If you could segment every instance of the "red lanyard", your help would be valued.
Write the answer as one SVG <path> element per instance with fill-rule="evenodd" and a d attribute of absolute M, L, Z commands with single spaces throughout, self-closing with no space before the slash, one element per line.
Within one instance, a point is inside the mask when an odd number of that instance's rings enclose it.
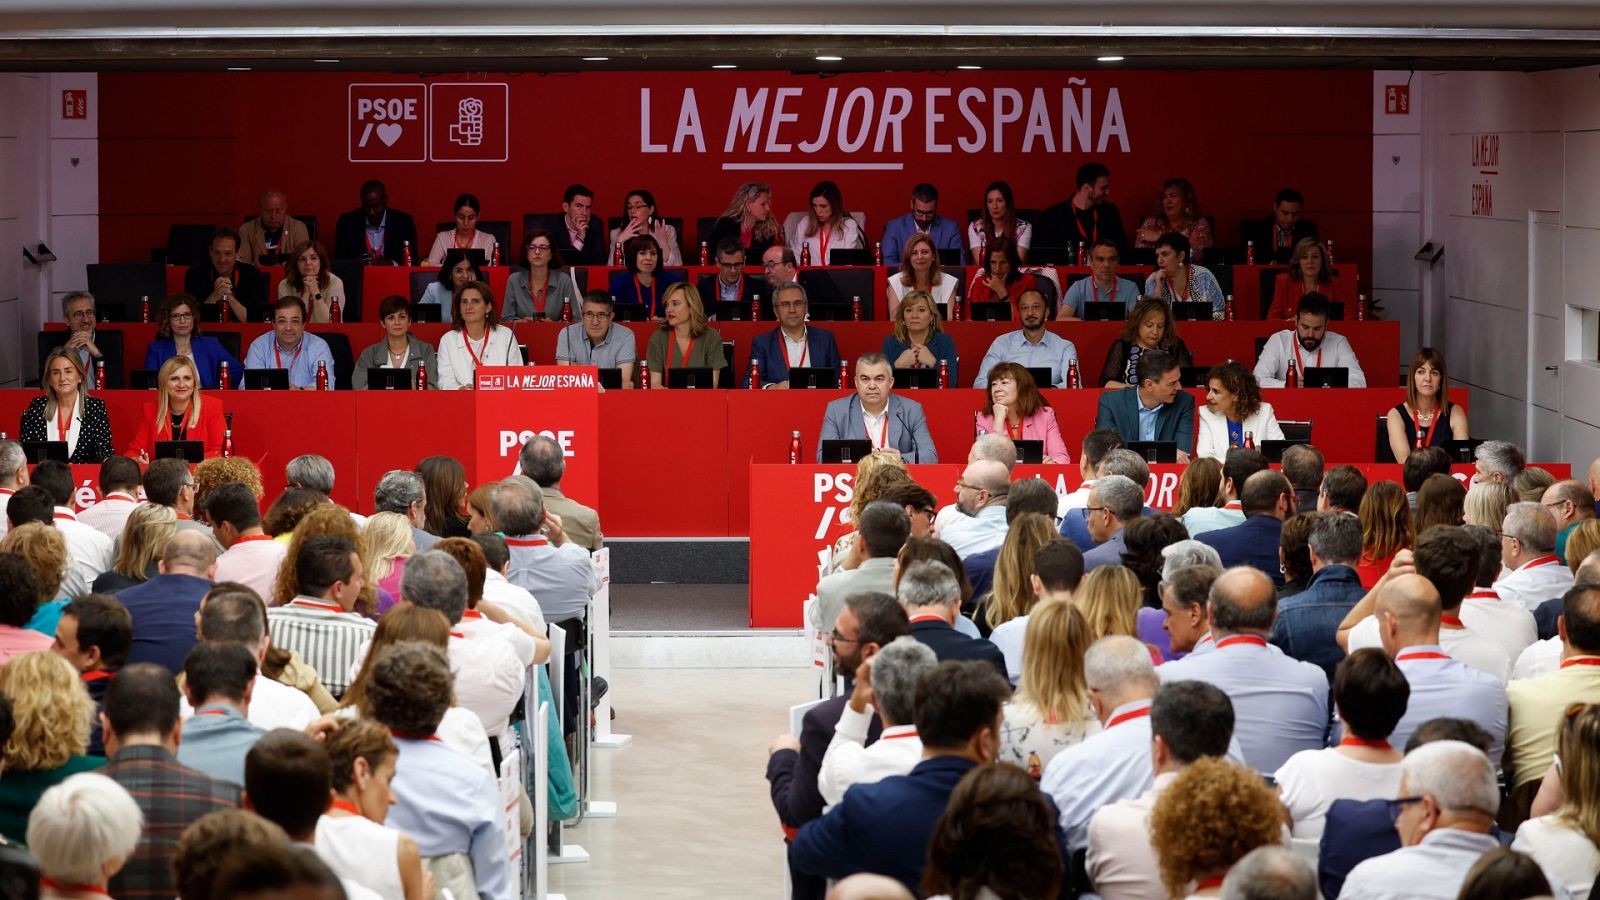
<path fill-rule="evenodd" d="M 335 799 L 330 803 L 330 808 L 344 811 L 359 817 L 363 815 L 360 810 L 355 804 L 343 799 Z"/>
<path fill-rule="evenodd" d="M 75 521 L 77 520 L 75 515 L 69 511 L 56 511 L 54 514 L 54 519 L 58 521 Z"/>
<path fill-rule="evenodd" d="M 210 710 L 203 710 L 196 713 L 197 716 L 227 716 L 230 710 L 212 709 Z"/>
<path fill-rule="evenodd" d="M 288 368 L 282 364 L 279 343 L 274 339 L 273 346 L 275 363 L 275 367 L 280 369 L 285 368 L 292 369 L 296 362 L 304 346 L 303 340 L 296 347 Z"/>
<path fill-rule="evenodd" d="M 935 621 L 946 622 L 944 618 L 935 614 L 923 614 L 909 619 L 910 624 L 924 621 Z"/>
<path fill-rule="evenodd" d="M 1562 662 L 1560 668 L 1564 669 L 1570 666 L 1600 666 L 1600 657 L 1587 656 L 1569 659 Z"/>
<path fill-rule="evenodd" d="M 94 885 L 86 884 L 63 883 L 47 877 L 40 877 L 40 885 L 62 893 L 86 893 L 97 894 L 110 897 L 109 892 L 105 889 Z"/>
<path fill-rule="evenodd" d="M 802 350 L 798 362 L 788 362 L 788 344 L 786 335 L 782 335 L 780 330 L 781 339 L 784 341 L 785 353 L 785 360 L 788 364 L 790 368 L 804 368 L 808 359 L 809 345 L 808 332 L 802 335 Z"/>
<path fill-rule="evenodd" d="M 874 442 L 870 427 L 866 427 L 867 437 L 874 450 L 885 449 L 888 445 L 888 410 L 886 405 L 883 415 L 883 422 L 880 439 Z"/>
<path fill-rule="evenodd" d="M 1370 740 L 1350 735 L 1342 738 L 1340 742 L 1340 746 L 1360 746 L 1383 750 L 1392 750 L 1391 744 L 1385 740 Z"/>
<path fill-rule="evenodd" d="M 81 674 L 80 679 L 83 683 L 91 683 L 106 680 L 114 679 L 116 673 L 103 670 L 94 670 L 96 671 L 86 672 Z"/>
<path fill-rule="evenodd" d="M 1436 409 L 1432 422 L 1428 427 L 1425 437 L 1417 437 L 1415 448 L 1419 450 L 1431 445 L 1434 430 L 1439 422 L 1444 416 L 1444 408 Z M 1411 409 L 1413 425 L 1419 421 L 1419 412 Z M 1319 351 L 1319 365 L 1320 363 L 1320 349 Z"/>
<path fill-rule="evenodd" d="M 1291 339 L 1296 356 L 1300 369 L 1300 375 L 1303 380 L 1306 367 L 1304 360 L 1301 354 L 1301 347 L 1299 343 L 1297 335 L 1292 335 Z M 1316 359 L 1318 368 L 1322 368 L 1322 362 L 1323 348 L 1319 346 Z"/>
<path fill-rule="evenodd" d="M 470 619 L 483 619 L 484 617 L 483 613 L 476 609 L 465 609 L 463 612 L 463 618 Z"/>
<path fill-rule="evenodd" d="M 904 733 L 893 735 L 884 735 L 879 738 L 880 741 L 911 738 L 915 738 L 919 737 L 918 733 L 914 727 L 912 729 Z"/>
<path fill-rule="evenodd" d="M 830 237 L 831 226 L 823 226 L 819 231 L 820 256 L 819 265 L 827 266 L 828 258 L 828 248 Z"/>
<path fill-rule="evenodd" d="M 76 404 L 75 403 L 71 406 L 63 406 L 58 403 L 57 422 L 58 436 L 61 440 L 65 440 L 68 434 L 71 424 L 74 409 Z"/>
<path fill-rule="evenodd" d="M 1501 599 L 1498 593 L 1495 589 L 1489 588 L 1475 591 L 1468 595 L 1466 599 L 1485 599 L 1497 601 Z"/>
<path fill-rule="evenodd" d="M 1262 637 L 1253 635 L 1235 635 L 1223 639 L 1215 644 L 1218 649 L 1238 644 L 1248 644 L 1260 647 L 1266 647 L 1267 643 L 1266 639 Z"/>
<path fill-rule="evenodd" d="M 1091 208 L 1092 214 L 1092 230 L 1087 233 L 1084 231 L 1081 219 L 1076 209 L 1073 210 L 1073 218 L 1075 226 L 1080 234 L 1086 241 L 1092 245 L 1097 241 L 1098 231 L 1098 203 Z M 1079 265 L 1083 264 L 1081 259 Z"/>
<path fill-rule="evenodd" d="M 270 535 L 262 534 L 250 535 L 240 537 L 235 541 L 235 545 L 255 541 L 273 541 L 274 537 Z"/>
<path fill-rule="evenodd" d="M 464 344 L 469 355 L 472 359 L 475 367 L 482 365 L 482 359 L 479 352 L 475 352 L 472 347 L 471 340 L 464 327 L 462 331 Z M 492 332 L 486 329 L 483 341 L 481 353 L 483 357 L 487 355 L 487 348 Z"/>
<path fill-rule="evenodd" d="M 1463 628 L 1465 627 L 1461 618 L 1457 616 L 1447 615 L 1441 615 L 1441 625 L 1449 626 L 1453 628 Z"/>
<path fill-rule="evenodd" d="M 459 231 L 453 233 L 453 242 L 456 249 L 464 249 L 471 248 L 475 242 L 476 233 L 463 244 L 460 239 L 459 235 Z"/>
<path fill-rule="evenodd" d="M 648 302 L 645 301 L 645 287 L 636 275 L 634 279 L 636 290 L 636 296 L 640 302 L 646 305 L 647 314 L 653 314 L 655 311 L 655 302 L 657 297 L 659 284 L 657 281 L 653 281 L 649 287 L 651 296 Z"/>
<path fill-rule="evenodd" d="M 1170 278 L 1167 285 L 1174 302 L 1186 302 L 1192 294 L 1193 267 L 1186 264 L 1181 267 L 1184 276 L 1180 280 L 1183 284 L 1183 293 L 1180 297 L 1177 286 Z"/>
<path fill-rule="evenodd" d="M 346 611 L 342 607 L 336 604 L 331 604 L 303 598 L 298 598 L 292 601 L 290 605 L 338 613 L 343 613 Z"/>
<path fill-rule="evenodd" d="M 537 313 L 542 315 L 545 309 L 547 293 L 549 288 L 548 275 L 545 286 L 536 292 L 532 292 L 530 286 L 530 292 L 533 298 Z"/>
<path fill-rule="evenodd" d="M 1150 706 L 1147 704 L 1140 708 L 1128 711 L 1114 716 L 1106 723 L 1105 728 L 1108 730 L 1123 722 L 1139 718 L 1150 716 Z"/>
<path fill-rule="evenodd" d="M 1405 652 L 1398 654 L 1395 658 L 1396 662 L 1418 659 L 1425 660 L 1447 660 L 1451 658 L 1448 654 L 1435 651 L 1416 651 L 1414 652 Z"/>
<path fill-rule="evenodd" d="M 675 332 L 668 332 L 669 336 L 668 345 L 666 352 L 666 362 L 665 371 L 670 373 L 672 353 L 677 344 Z M 680 357 L 680 361 L 684 368 L 688 366 L 696 338 L 691 337 Z"/>
<path fill-rule="evenodd" d="M 1115 302 L 1119 286 L 1119 280 L 1114 274 L 1113 279 L 1113 284 L 1106 302 Z M 1090 278 L 1094 302 L 1100 302 L 1098 287 L 1093 278 Z"/>

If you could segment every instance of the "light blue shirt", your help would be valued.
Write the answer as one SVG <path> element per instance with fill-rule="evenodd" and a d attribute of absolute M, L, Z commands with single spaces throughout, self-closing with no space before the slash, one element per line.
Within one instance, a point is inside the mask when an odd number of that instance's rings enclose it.
<path fill-rule="evenodd" d="M 941 531 L 939 537 L 955 549 L 961 558 L 1001 546 L 1007 533 L 1006 508 L 1003 503 L 980 508 L 975 516 L 961 516 Z"/>
<path fill-rule="evenodd" d="M 443 323 L 451 323 L 453 319 L 453 289 L 440 282 L 436 281 L 427 285 L 422 296 L 417 300 L 421 304 L 437 305 L 441 308 L 440 318 Z"/>
<path fill-rule="evenodd" d="M 377 256 L 384 256 L 384 240 L 387 218 L 387 209 L 378 224 L 374 226 L 367 222 L 364 213 L 363 218 L 365 233 L 369 246 L 377 249 Z"/>
<path fill-rule="evenodd" d="M 269 331 L 252 341 L 244 361 L 245 370 L 283 368 L 288 370 L 288 379 L 291 387 L 312 388 L 316 387 L 316 375 L 319 362 L 326 364 L 330 390 L 335 379 L 335 365 L 327 341 L 309 332 L 304 333 L 298 349 L 287 351 L 278 346 L 276 331 Z M 243 388 L 245 379 L 241 377 L 235 384 L 235 388 Z"/>
<path fill-rule="evenodd" d="M 1069 286 L 1061 302 L 1062 306 L 1070 307 L 1076 317 L 1082 318 L 1085 303 L 1093 302 L 1123 302 L 1125 311 L 1130 312 L 1141 298 L 1141 292 L 1134 282 L 1122 277 L 1116 277 L 1115 293 L 1101 293 L 1096 295 L 1097 288 L 1092 277 L 1078 279 Z"/>
<path fill-rule="evenodd" d="M 1140 398 L 1137 402 L 1138 407 L 1139 433 L 1141 441 L 1152 441 L 1156 440 L 1157 424 L 1157 417 L 1163 405 L 1158 402 L 1154 407 L 1146 408 Z"/>
<path fill-rule="evenodd" d="M 637 351 L 633 331 L 613 322 L 601 342 L 597 345 L 591 341 L 581 322 L 567 326 L 559 332 L 556 355 L 557 360 L 570 362 L 580 365 L 591 365 L 603 368 L 618 368 L 624 364 L 637 363 Z"/>
<path fill-rule="evenodd" d="M 1396 664 L 1411 686 L 1405 713 L 1388 739 L 1394 747 L 1403 747 L 1414 731 L 1428 720 L 1441 717 L 1467 718 L 1484 728 L 1492 738 L 1488 755 L 1498 771 L 1500 767 L 1508 724 L 1508 699 L 1505 687 L 1493 676 L 1470 667 L 1454 659 L 1434 659 L 1406 658 L 1416 654 L 1441 654 L 1445 652 L 1440 645 L 1419 645 L 1404 648 L 1396 653 Z"/>
<path fill-rule="evenodd" d="M 1229 528 L 1242 524 L 1246 518 L 1242 509 L 1221 507 L 1196 507 L 1186 511 L 1181 520 L 1191 538 L 1207 532 Z"/>
<path fill-rule="evenodd" d="M 435 740 L 413 740 L 395 737 L 398 753 L 392 787 L 396 802 L 388 811 L 387 825 L 412 837 L 423 858 L 464 853 L 471 857 L 477 889 L 481 896 L 490 900 L 510 900 L 513 896 L 499 790 L 493 778 L 473 760 Z"/>
<path fill-rule="evenodd" d="M 1001 334 L 991 345 L 982 361 L 974 387 L 983 388 L 987 386 L 989 373 L 994 366 L 1004 362 L 1016 363 L 1026 368 L 1049 368 L 1051 372 L 1050 384 L 1037 385 L 1041 388 L 1065 386 L 1070 364 L 1079 358 L 1074 343 L 1046 330 L 1038 343 L 1029 340 L 1022 330 Z"/>
<path fill-rule="evenodd" d="M 509 556 L 508 581 L 533 593 L 548 623 L 556 624 L 575 618 L 586 618 L 589 601 L 600 585 L 590 555 L 583 547 L 570 542 L 558 548 L 551 544 L 542 536 L 507 537 Z"/>
<path fill-rule="evenodd" d="M 1214 650 L 1162 664 L 1157 670 L 1163 684 L 1192 679 L 1212 684 L 1228 695 L 1235 711 L 1235 735 L 1241 747 L 1245 762 L 1264 774 L 1275 773 L 1294 752 L 1324 748 L 1329 730 L 1328 681 L 1324 672 L 1318 665 L 1289 658 L 1257 636 L 1221 635 Z M 1249 641 L 1231 642 L 1229 637 L 1249 637 Z"/>
<path fill-rule="evenodd" d="M 1457 897 L 1469 871 L 1485 853 L 1501 846 L 1496 837 L 1455 828 L 1438 828 L 1425 835 L 1419 843 L 1361 862 L 1347 876 L 1340 894 L 1341 900 L 1413 900 L 1417 898 L 1436 898 L 1446 900 Z M 1552 887 L 1565 886 L 1560 879 L 1548 878 Z"/>
<path fill-rule="evenodd" d="M 244 786 L 245 756 L 265 732 L 229 706 L 222 704 L 210 704 L 199 707 L 193 716 L 183 723 L 177 757 L 180 763 L 217 779 Z"/>
<path fill-rule="evenodd" d="M 1152 701 L 1147 698 L 1122 705 L 1113 710 L 1108 722 L 1126 713 L 1145 713 L 1122 721 L 1063 750 L 1050 760 L 1041 777 L 1040 788 L 1054 800 L 1060 812 L 1060 826 L 1066 837 L 1069 851 L 1087 847 L 1087 830 L 1092 815 L 1104 805 L 1139 796 L 1153 784 L 1151 745 L 1152 730 L 1148 711 Z"/>

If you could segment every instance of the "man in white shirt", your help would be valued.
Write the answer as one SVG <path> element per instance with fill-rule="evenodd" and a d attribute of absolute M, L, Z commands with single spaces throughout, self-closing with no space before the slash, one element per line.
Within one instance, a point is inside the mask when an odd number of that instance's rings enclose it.
<path fill-rule="evenodd" d="M 1084 575 L 1084 556 L 1070 541 L 1052 541 L 1040 547 L 1034 558 L 1030 584 L 1034 595 L 1038 598 L 1035 605 L 1057 600 L 1070 602 Z M 990 636 L 990 641 L 1000 649 L 1005 659 L 1008 678 L 1013 685 L 1019 683 L 1023 668 L 1025 635 L 1029 614 L 1022 614 L 997 626 Z"/>
<path fill-rule="evenodd" d="M 9 531 L 10 524 L 5 514 L 5 507 L 14 493 L 29 484 L 29 472 L 26 456 L 20 444 L 14 441 L 0 441 L 0 538 Z"/>
<path fill-rule="evenodd" d="M 537 485 L 525 476 L 511 476 L 496 486 L 491 498 L 491 510 L 494 520 L 504 533 L 510 557 L 507 579 L 536 596 L 547 622 L 571 628 L 567 623 L 586 619 L 590 598 L 601 587 L 588 552 L 565 538 L 559 519 L 547 514 Z"/>
<path fill-rule="evenodd" d="M 1500 535 L 1502 564 L 1509 572 L 1493 585 L 1503 601 L 1518 603 L 1530 613 L 1545 601 L 1562 596 L 1573 584 L 1572 570 L 1561 564 L 1554 551 L 1556 530 L 1555 518 L 1539 502 L 1513 503 L 1508 509 Z"/>
<path fill-rule="evenodd" d="M 113 540 L 97 529 L 78 520 L 72 505 L 73 484 L 71 471 L 67 464 L 54 460 L 48 460 L 37 465 L 33 471 L 32 483 L 48 491 L 54 503 L 54 525 L 65 539 L 72 562 L 62 583 L 61 592 L 63 596 L 74 597 L 87 593 L 95 579 L 114 565 L 115 558 Z"/>
<path fill-rule="evenodd" d="M 829 808 L 840 801 L 848 789 L 855 784 L 873 783 L 893 775 L 907 775 L 921 759 L 922 747 L 914 721 L 917 680 L 939 664 L 933 650 L 909 635 L 897 638 L 864 661 L 855 673 L 853 690 L 838 719 L 834 735 L 824 755 L 818 777 L 817 787 Z M 882 722 L 882 732 L 876 742 L 866 745 L 874 711 Z"/>
<path fill-rule="evenodd" d="M 866 592 L 895 593 L 895 560 L 910 534 L 910 520 L 902 506 L 879 499 L 863 508 L 857 527 L 856 554 L 860 561 L 854 569 L 843 569 L 824 576 L 818 583 L 816 589 L 817 602 L 813 606 L 814 624 L 819 635 L 833 630 L 835 620 L 849 596 Z"/>
<path fill-rule="evenodd" d="M 226 549 L 217 559 L 214 580 L 218 582 L 234 582 L 248 586 L 262 598 L 271 597 L 278 572 L 287 553 L 288 544 L 277 541 L 264 533 L 258 503 L 250 487 L 237 481 L 218 485 L 206 498 L 206 514 L 216 540 Z"/>
<path fill-rule="evenodd" d="M 1304 387 L 1304 374 L 1307 367 L 1349 369 L 1348 387 L 1363 388 L 1367 386 L 1365 375 L 1349 343 L 1343 336 L 1326 330 L 1330 309 L 1328 300 L 1319 293 L 1312 292 L 1303 296 L 1298 304 L 1295 329 L 1278 332 L 1267 340 L 1254 371 L 1255 375 L 1262 388 L 1279 388 L 1285 386 L 1289 363 L 1294 360 L 1300 381 Z"/>
<path fill-rule="evenodd" d="M 1459 617 L 1467 629 L 1494 644 L 1514 663 L 1521 653 L 1538 640 L 1538 630 L 1534 615 L 1518 603 L 1503 599 L 1493 585 L 1502 569 L 1499 537 L 1493 529 L 1479 525 L 1466 525 L 1462 530 L 1476 542 L 1479 551 L 1477 570 L 1473 588 L 1461 602 Z"/>
<path fill-rule="evenodd" d="M 1166 900 L 1170 896 L 1161 879 L 1159 862 L 1150 841 L 1149 816 L 1159 796 L 1186 766 L 1203 757 L 1226 756 L 1234 728 L 1234 708 L 1222 690 L 1203 682 L 1180 682 L 1162 685 L 1155 693 L 1149 712 L 1151 736 L 1148 755 L 1155 775 L 1151 787 L 1138 796 L 1104 805 L 1095 813 L 1088 824 L 1086 869 L 1101 900 Z"/>
<path fill-rule="evenodd" d="M 1069 367 L 1079 359 L 1074 343 L 1046 330 L 1049 310 L 1043 294 L 1037 291 L 1026 291 L 1018 298 L 1017 309 L 1022 328 L 999 336 L 993 341 L 981 362 L 974 385 L 978 388 L 986 388 L 992 368 L 1004 362 L 1016 363 L 1026 368 L 1047 368 L 1051 371 L 1050 382 L 1036 385 L 1039 389 L 1068 387 Z"/>
<path fill-rule="evenodd" d="M 940 532 L 940 538 L 952 546 L 962 558 L 1002 545 L 1008 529 L 1005 517 L 1010 473 L 1003 464 L 990 460 L 979 460 L 968 464 L 957 484 L 956 505 L 965 518 L 958 518 Z"/>
<path fill-rule="evenodd" d="M 444 538 L 434 548 L 450 555 L 462 567 L 467 579 L 466 607 L 455 629 L 470 639 L 486 638 L 504 641 L 510 646 L 524 668 L 548 660 L 551 645 L 546 634 L 537 631 L 484 597 L 488 564 L 487 557 L 477 543 L 468 538 Z"/>
<path fill-rule="evenodd" d="M 1246 519 L 1239 496 L 1245 483 L 1251 475 L 1271 467 L 1261 451 L 1251 448 L 1232 448 L 1226 453 L 1223 468 L 1223 491 L 1226 503 L 1221 507 L 1193 507 L 1183 515 L 1182 522 L 1192 539 L 1206 532 L 1229 528 L 1242 524 Z"/>
<path fill-rule="evenodd" d="M 200 641 L 230 642 L 242 645 L 254 655 L 259 667 L 271 645 L 265 626 L 264 608 L 260 599 L 248 592 L 235 590 L 216 590 L 204 597 L 200 609 L 196 614 L 196 636 Z M 267 731 L 277 728 L 303 729 L 319 716 L 319 709 L 306 693 L 258 672 L 255 677 L 246 716 L 250 722 Z M 185 697 L 181 717 L 187 719 L 195 713 Z"/>
<path fill-rule="evenodd" d="M 100 531 L 114 542 L 122 533 L 127 519 L 138 504 L 137 497 L 141 474 L 138 463 L 128 457 L 115 455 L 106 458 L 101 464 L 98 479 L 101 500 L 77 515 L 79 521 Z"/>
<path fill-rule="evenodd" d="M 510 582 L 507 577 L 510 560 L 509 549 L 503 536 L 493 533 L 473 535 L 473 540 L 485 554 L 486 566 L 484 589 L 484 599 L 491 601 L 539 633 L 546 633 L 547 629 L 544 617 L 535 597 L 527 590 Z"/>
<path fill-rule="evenodd" d="M 1362 862 L 1351 871 L 1340 894 L 1341 900 L 1376 900 L 1426 898 L 1456 898 L 1469 871 L 1483 854 L 1501 846 L 1491 832 L 1500 802 L 1494 766 L 1482 752 L 1460 741 L 1436 741 L 1413 750 L 1404 760 L 1395 824 L 1403 848 Z"/>
<path fill-rule="evenodd" d="M 1472 478 L 1473 482 L 1491 481 L 1509 484 L 1525 467 L 1525 456 L 1515 444 L 1507 441 L 1494 440 L 1481 443 L 1475 451 L 1475 472 Z"/>
<path fill-rule="evenodd" d="M 1082 482 L 1078 488 L 1063 496 L 1058 511 L 1058 517 L 1064 517 L 1069 510 L 1082 508 L 1088 505 L 1088 495 L 1103 459 L 1111 452 L 1123 446 L 1122 435 L 1114 429 L 1097 429 L 1088 433 L 1084 438 L 1079 456 L 1079 466 Z"/>
<path fill-rule="evenodd" d="M 1017 463 L 1017 454 L 1016 445 L 1005 434 L 985 433 L 976 439 L 969 450 L 966 462 L 970 464 L 982 460 L 991 460 L 999 463 L 1006 469 L 1008 480 Z M 934 532 L 940 536 L 953 524 L 964 520 L 965 516 L 954 502 L 939 508 L 933 522 Z"/>

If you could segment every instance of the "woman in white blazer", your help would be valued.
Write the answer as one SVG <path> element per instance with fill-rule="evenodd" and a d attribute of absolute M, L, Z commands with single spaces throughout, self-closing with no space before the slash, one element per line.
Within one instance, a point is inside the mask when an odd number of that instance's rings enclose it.
<path fill-rule="evenodd" d="M 1253 374 L 1241 364 L 1230 361 L 1210 369 L 1207 375 L 1207 403 L 1199 410 L 1199 424 L 1195 457 L 1212 457 L 1223 462 L 1229 448 L 1250 444 L 1259 448 L 1264 440 L 1280 440 L 1284 438 L 1271 405 L 1263 401 L 1259 384 Z"/>
<path fill-rule="evenodd" d="M 442 337 L 438 350 L 438 387 L 443 390 L 472 389 L 475 385 L 475 371 L 478 366 L 515 366 L 523 364 L 512 330 L 500 324 L 490 286 L 480 281 L 472 281 L 457 287 L 453 300 L 453 329 Z"/>
<path fill-rule="evenodd" d="M 810 195 L 811 211 L 789 215 L 785 224 L 786 236 L 799 261 L 804 262 L 804 249 L 809 248 L 811 265 L 824 266 L 829 264 L 828 254 L 833 249 L 864 249 L 866 245 L 860 224 L 852 214 L 845 209 L 840 189 L 834 182 L 825 180 L 815 185 Z"/>

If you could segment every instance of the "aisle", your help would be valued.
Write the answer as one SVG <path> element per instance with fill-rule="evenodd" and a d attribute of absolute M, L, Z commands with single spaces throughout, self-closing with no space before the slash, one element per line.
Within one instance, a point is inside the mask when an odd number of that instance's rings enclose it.
<path fill-rule="evenodd" d="M 591 852 L 591 863 L 551 867 L 551 890 L 574 900 L 638 897 L 713 900 L 717 898 L 779 898 L 781 891 L 783 844 L 764 778 L 766 750 L 772 739 L 787 728 L 787 706 L 804 699 L 814 677 L 806 668 L 764 669 L 615 669 L 611 694 L 619 707 L 614 730 L 633 735 L 633 743 L 619 750 L 595 750 L 592 797 L 619 803 L 617 819 L 593 819 L 566 830 L 566 840 Z"/>

